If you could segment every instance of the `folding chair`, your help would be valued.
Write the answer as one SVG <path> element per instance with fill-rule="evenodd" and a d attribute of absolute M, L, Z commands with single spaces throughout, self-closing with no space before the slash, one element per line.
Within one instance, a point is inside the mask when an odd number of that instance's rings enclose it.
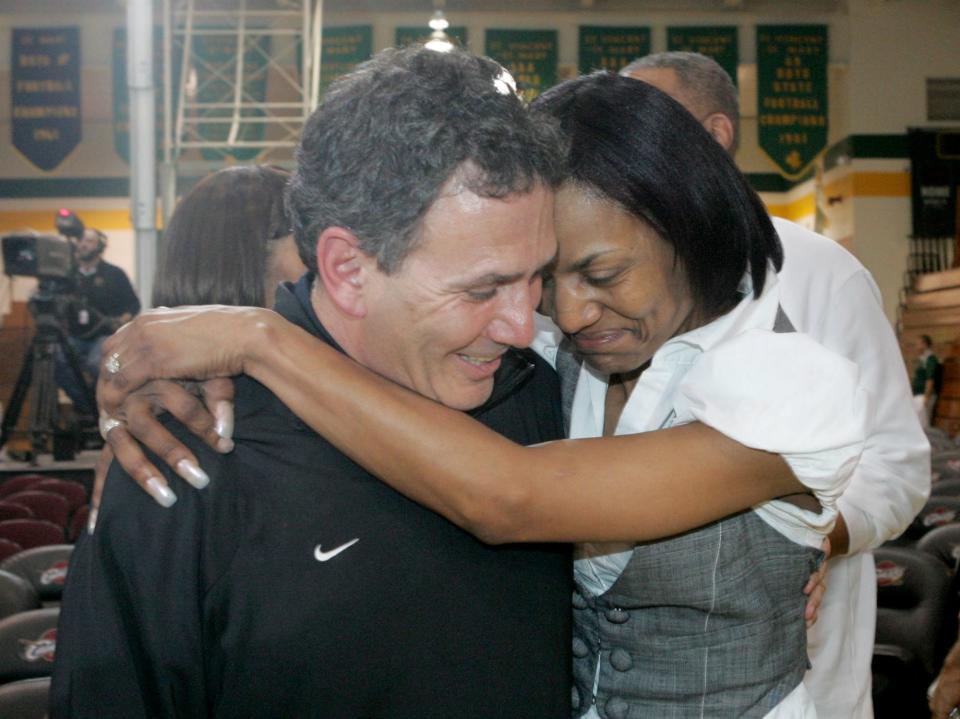
<path fill-rule="evenodd" d="M 65 537 L 63 528 L 53 523 L 38 519 L 0 520 L 0 538 L 11 540 L 20 545 L 24 549 L 52 544 L 63 544 Z"/>
<path fill-rule="evenodd" d="M 931 486 L 931 497 L 951 497 L 960 498 L 960 478 L 954 479 L 943 479 L 933 482 Z"/>
<path fill-rule="evenodd" d="M 16 493 L 8 496 L 5 501 L 18 503 L 28 507 L 33 511 L 36 518 L 48 521 L 58 525 L 62 528 L 66 528 L 69 518 L 70 511 L 68 502 L 62 495 L 31 489 L 26 491 Z"/>
<path fill-rule="evenodd" d="M 67 575 L 67 571 L 73 546 L 68 544 L 57 544 L 37 547 L 25 550 L 0 562 L 0 569 L 17 575 L 28 581 L 43 602 L 59 602 Z"/>
<path fill-rule="evenodd" d="M 41 604 L 39 597 L 36 591 L 27 580 L 20 576 L 0 569 L 0 619 L 27 610 L 40 608 Z"/>
<path fill-rule="evenodd" d="M 31 491 L 44 491 L 60 495 L 66 499 L 68 503 L 68 509 L 71 514 L 79 507 L 87 502 L 87 493 L 85 488 L 82 484 L 73 481 L 58 479 L 46 479 L 31 487 Z"/>
<path fill-rule="evenodd" d="M 11 494 L 26 490 L 35 484 L 48 478 L 39 474 L 25 474 L 23 475 L 17 475 L 8 479 L 0 484 L 0 498 L 3 498 Z"/>
<path fill-rule="evenodd" d="M 875 549 L 878 609 L 873 664 L 874 685 L 873 691 L 876 719 L 887 719 L 925 716 L 926 704 L 925 690 L 938 671 L 950 644 L 957 635 L 956 600 L 951 590 L 951 577 L 947 567 L 940 561 L 927 553 L 904 547 Z"/>
<path fill-rule="evenodd" d="M 0 521 L 11 519 L 26 519 L 35 518 L 33 511 L 27 506 L 13 502 L 0 500 Z"/>
<path fill-rule="evenodd" d="M 0 620 L 0 684 L 16 680 L 51 675 L 55 654 L 57 627 L 59 608 L 45 608 L 21 612 Z"/>
<path fill-rule="evenodd" d="M 960 522 L 960 498 L 952 497 L 932 496 L 927 502 L 904 533 L 904 538 L 913 542 L 917 541 L 928 532 L 938 527 Z"/>
<path fill-rule="evenodd" d="M 40 677 L 38 678 L 20 680 L 0 686 L 0 717 L 8 717 L 12 719 L 46 719 L 49 711 L 50 677 Z"/>
<path fill-rule="evenodd" d="M 23 550 L 23 547 L 17 542 L 4 538 L 0 538 L 0 561 L 1 561 Z"/>

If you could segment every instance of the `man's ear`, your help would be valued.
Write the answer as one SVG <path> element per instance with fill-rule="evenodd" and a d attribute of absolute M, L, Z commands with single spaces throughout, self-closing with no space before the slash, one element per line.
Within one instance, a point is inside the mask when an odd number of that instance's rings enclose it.
<path fill-rule="evenodd" d="M 317 275 L 323 286 L 324 294 L 346 314 L 358 318 L 365 316 L 367 311 L 365 293 L 370 271 L 376 267 L 376 259 L 361 251 L 359 240 L 349 229 L 335 226 L 326 228 L 318 237 L 316 249 L 317 259 Z"/>
<path fill-rule="evenodd" d="M 734 129 L 732 121 L 726 114 L 720 112 L 716 112 L 709 115 L 702 123 L 705 128 L 724 149 L 729 152 L 734 143 Z"/>

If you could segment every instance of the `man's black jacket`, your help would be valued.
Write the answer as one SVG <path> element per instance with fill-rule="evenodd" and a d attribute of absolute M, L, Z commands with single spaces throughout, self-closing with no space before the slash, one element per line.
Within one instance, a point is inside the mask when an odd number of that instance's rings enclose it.
<path fill-rule="evenodd" d="M 306 427 L 265 388 L 247 377 L 237 380 L 236 450 L 217 456 L 171 420 L 168 425 L 197 455 L 213 480 L 207 490 L 195 491 L 170 472 L 166 474 L 180 501 L 171 509 L 160 508 L 115 465 L 110 473 L 95 534 L 81 539 L 74 552 L 62 605 L 52 699 L 52 717 L 304 717 L 409 719 L 426 717 L 555 719 L 569 713 L 570 555 L 565 545 L 487 546 L 378 481 Z M 494 395 L 475 417 L 513 440 L 527 444 L 558 438 L 562 430 L 554 372 L 529 353 L 508 353 L 498 374 Z M 309 305 L 309 288 L 303 280 L 293 291 L 281 290 L 277 308 L 284 316 L 332 344 Z"/>

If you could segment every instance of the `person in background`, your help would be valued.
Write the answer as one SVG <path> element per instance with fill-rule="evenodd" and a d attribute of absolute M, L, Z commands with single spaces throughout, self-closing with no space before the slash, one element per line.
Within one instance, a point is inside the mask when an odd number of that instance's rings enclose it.
<path fill-rule="evenodd" d="M 216 304 L 271 307 L 277 287 L 282 281 L 296 281 L 305 271 L 292 235 L 292 224 L 285 210 L 283 194 L 291 174 L 282 169 L 268 166 L 237 166 L 219 170 L 203 179 L 178 202 L 163 238 L 163 245 L 156 273 L 153 296 L 153 306 Z"/>
<path fill-rule="evenodd" d="M 914 404 L 914 408 L 921 424 L 925 428 L 930 427 L 937 396 L 936 382 L 940 364 L 939 359 L 932 350 L 932 338 L 925 334 L 920 336 L 916 342 L 916 355 L 911 383 Z"/>
<path fill-rule="evenodd" d="M 272 307 L 275 293 L 282 282 L 295 282 L 307 270 L 300 258 L 292 232 L 292 222 L 286 210 L 283 196 L 291 174 L 282 168 L 268 166 L 236 166 L 218 170 L 202 180 L 180 199 L 165 231 L 154 283 L 153 306 L 214 304 Z M 106 444 L 98 460 L 98 471 L 104 473 L 114 456 Z M 94 502 L 87 525 L 94 528 L 98 515 L 98 508 Z M 149 395 L 163 388 L 154 382 L 143 395 Z M 214 385 L 200 385 L 198 400 L 203 397 L 203 389 Z M 195 482 L 200 474 L 188 473 Z"/>
<path fill-rule="evenodd" d="M 107 246 L 106 234 L 97 229 L 86 227 L 74 247 L 76 263 L 75 280 L 75 300 L 71 305 L 67 329 L 68 341 L 86 373 L 95 384 L 100 369 L 103 343 L 117 329 L 140 311 L 140 302 L 125 272 L 119 267 L 103 260 L 102 256 Z M 56 381 L 71 400 L 78 415 L 87 418 L 96 417 L 96 407 L 90 405 L 87 391 L 80 385 L 59 351 L 56 360 Z"/>
<path fill-rule="evenodd" d="M 929 698 L 929 706 L 932 713 L 932 719 L 957 719 L 960 715 L 960 640 L 958 640 L 951 649 L 945 659 L 939 675 L 932 687 L 933 691 Z"/>
<path fill-rule="evenodd" d="M 831 538 L 832 555 L 827 568 L 828 587 L 817 624 L 810 630 L 809 639 L 812 667 L 804 681 L 814 696 L 820 719 L 865 719 L 872 717 L 870 668 L 876 617 L 876 586 L 872 549 L 902 533 L 928 497 L 930 485 L 929 445 L 913 413 L 900 350 L 888 320 L 883 313 L 879 291 L 868 271 L 846 250 L 833 241 L 780 218 L 772 218 L 785 254 L 779 274 L 781 304 L 797 330 L 858 364 L 874 404 L 862 458 L 839 502 L 839 516 Z M 728 74 L 712 59 L 697 53 L 672 52 L 647 55 L 622 68 L 621 74 L 654 85 L 682 103 L 732 157 L 736 151 L 740 135 L 738 91 Z"/>

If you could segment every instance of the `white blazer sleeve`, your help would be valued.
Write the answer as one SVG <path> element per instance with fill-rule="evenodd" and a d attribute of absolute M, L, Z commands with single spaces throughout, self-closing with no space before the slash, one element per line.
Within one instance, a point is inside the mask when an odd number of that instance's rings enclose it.
<path fill-rule="evenodd" d="M 903 532 L 930 495 L 930 453 L 929 444 L 912 409 L 910 388 L 902 356 L 891 326 L 882 310 L 879 291 L 868 272 L 863 270 L 851 276 L 836 292 L 833 305 L 826 315 L 817 337 L 824 346 L 852 360 L 860 367 L 862 384 L 870 390 L 873 405 L 867 423 L 867 434 L 863 452 L 846 491 L 839 501 L 839 508 L 846 522 L 850 538 L 849 552 L 853 553 L 874 548 Z"/>
<path fill-rule="evenodd" d="M 686 376 L 679 389 L 675 406 L 678 422 L 699 420 L 749 447 L 783 455 L 800 482 L 815 495 L 824 509 L 818 514 L 786 508 L 779 519 L 797 525 L 797 532 L 828 533 L 835 518 L 838 500 L 845 488 L 863 450 L 869 397 L 859 380 L 859 369 L 854 363 L 829 351 L 803 334 L 752 330 L 719 344 L 704 354 Z M 812 537 L 800 540 L 816 544 Z"/>

